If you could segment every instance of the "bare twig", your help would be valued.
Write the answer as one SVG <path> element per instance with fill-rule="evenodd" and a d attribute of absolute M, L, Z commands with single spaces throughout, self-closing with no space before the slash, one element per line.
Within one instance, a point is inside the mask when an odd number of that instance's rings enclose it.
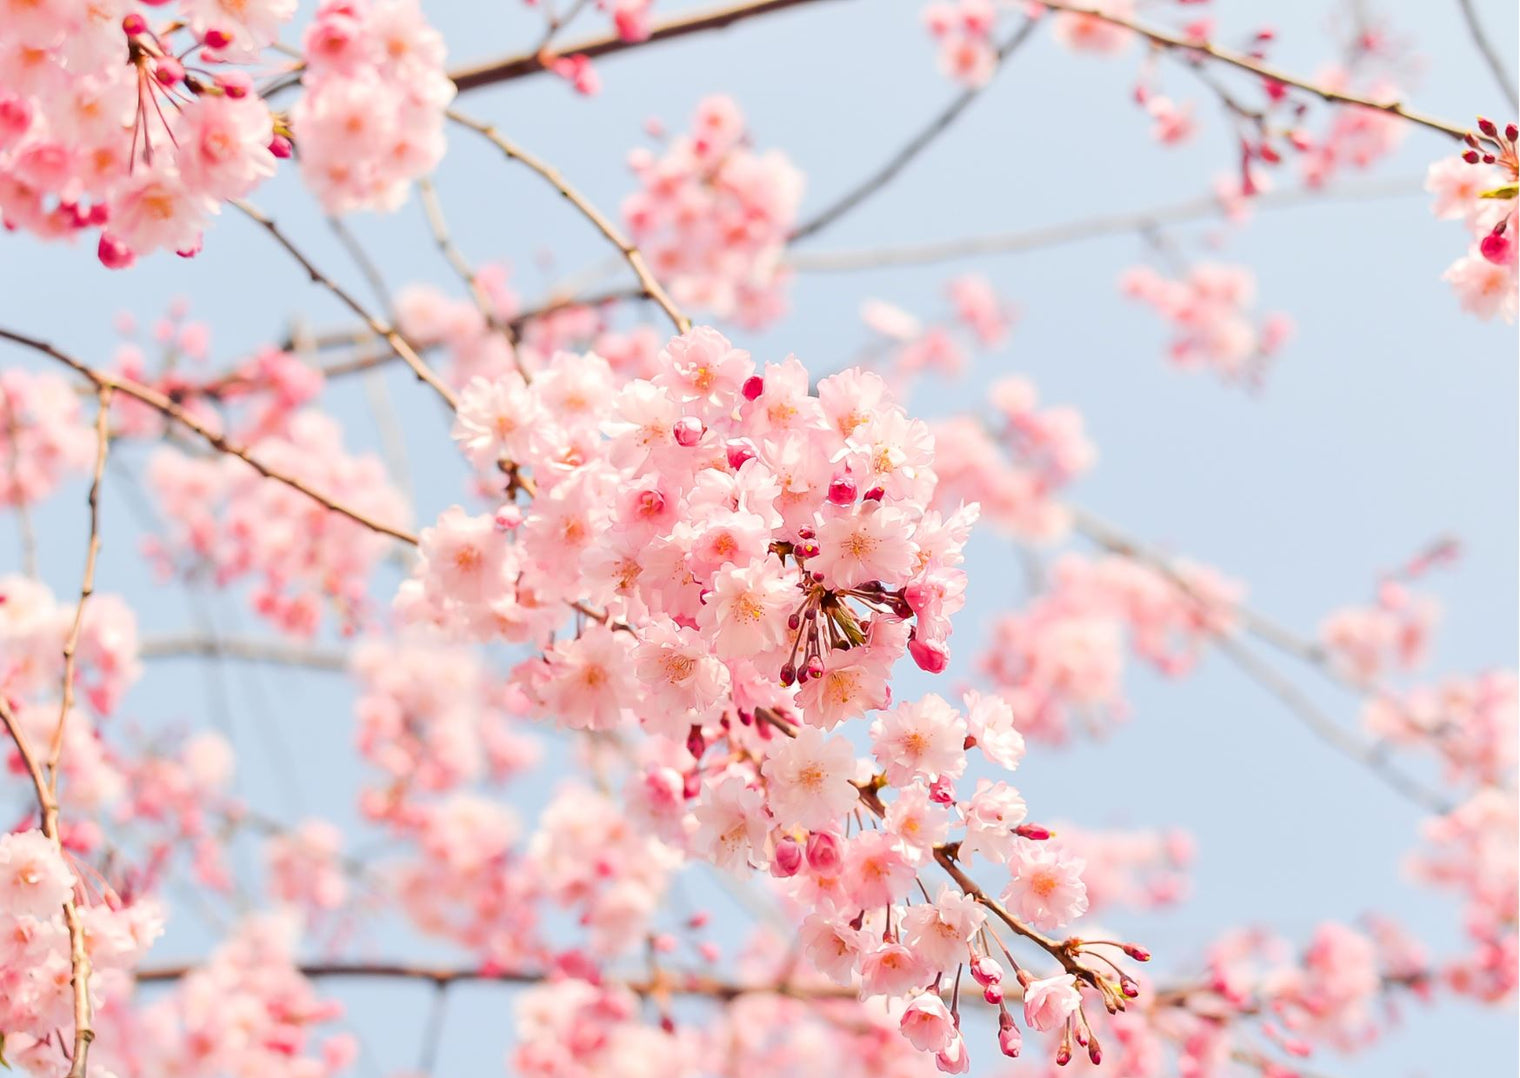
<path fill-rule="evenodd" d="M 38 575 L 37 544 L 29 508 L 23 495 L 20 483 L 19 418 L 12 402 L 9 390 L 0 384 L 0 403 L 4 404 L 6 433 L 10 443 L 8 458 L 8 476 L 15 498 L 13 509 L 16 515 L 23 570 L 28 577 L 36 579 Z"/>
<path fill-rule="evenodd" d="M 787 265 L 801 272 L 846 272 L 906 265 L 917 265 L 992 254 L 1017 253 L 1100 237 L 1216 217 L 1224 212 L 1217 197 L 1205 196 L 1143 211 L 1095 216 L 1050 226 L 909 245 L 829 252 L 799 253 L 788 256 Z M 1359 202 L 1374 198 L 1411 196 L 1422 192 L 1422 181 L 1416 178 L 1376 181 L 1323 190 L 1307 189 L 1265 193 L 1253 197 L 1248 204 L 1253 208 L 1278 209 L 1322 202 Z"/>
<path fill-rule="evenodd" d="M 534 52 L 457 69 L 450 76 L 460 93 L 545 72 L 557 55 L 582 55 L 591 59 L 637 49 L 664 41 L 711 30 L 721 29 L 759 16 L 816 3 L 821 0 L 760 0 L 676 18 L 655 25 L 646 39 L 639 41 L 629 41 L 614 33 L 565 45 L 551 53 L 541 49 Z"/>
<path fill-rule="evenodd" d="M 1262 63 L 1246 55 L 1226 49 L 1212 43 L 1142 24 L 1128 17 L 1061 0 L 1035 0 L 1042 6 L 1051 10 L 1081 15 L 1127 29 L 1146 39 L 1159 48 L 1174 49 L 1208 58 L 1256 75 L 1269 82 L 1296 88 L 1316 96 L 1329 103 L 1357 106 L 1394 115 L 1406 121 L 1441 133 L 1458 140 L 1466 139 L 1469 129 L 1429 115 L 1417 112 L 1396 101 L 1378 100 L 1329 88 Z"/>
<path fill-rule="evenodd" d="M 56 798 L 59 765 L 67 720 L 73 704 L 76 656 L 86 605 L 94 590 L 94 581 L 100 546 L 100 494 L 109 448 L 109 413 L 113 389 L 108 386 L 97 386 L 98 407 L 95 428 L 97 448 L 88 499 L 89 528 L 85 565 L 78 600 L 71 625 L 62 648 L 63 664 L 60 711 L 49 749 L 47 768 L 51 794 Z"/>
<path fill-rule="evenodd" d="M 449 119 L 482 135 L 510 158 L 518 161 L 539 175 L 552 186 L 600 231 L 606 239 L 616 247 L 642 285 L 644 293 L 662 309 L 681 334 L 691 329 L 691 320 L 680 311 L 652 273 L 638 248 L 598 209 L 583 195 L 569 184 L 553 167 L 525 151 L 503 135 L 490 123 L 472 118 L 456 109 L 449 109 Z"/>
<path fill-rule="evenodd" d="M 321 285 L 352 311 L 379 337 L 383 338 L 398 357 L 407 363 L 419 380 L 427 384 L 454 410 L 457 406 L 457 400 L 451 388 L 432 371 L 400 333 L 374 316 L 348 292 L 319 270 L 276 224 L 269 216 L 245 201 L 235 199 L 228 202 L 266 230 L 306 271 L 313 282 Z"/>
<path fill-rule="evenodd" d="M 1516 83 L 1514 78 L 1507 73 L 1498 51 L 1486 33 L 1478 17 L 1473 0 L 1458 0 L 1459 7 L 1470 34 L 1487 67 L 1499 88 L 1506 105 L 1513 104 L 1516 99 Z"/>
<path fill-rule="evenodd" d="M 275 639 L 270 640 L 221 637 L 206 635 L 173 635 L 148 638 L 141 643 L 138 654 L 143 660 L 168 660 L 182 658 L 227 658 L 246 662 L 290 666 L 323 671 L 341 671 L 347 669 L 348 657 L 344 650 Z"/>
<path fill-rule="evenodd" d="M 949 130 L 953 123 L 985 89 L 985 85 L 968 88 L 963 91 L 875 172 L 793 230 L 788 238 L 791 243 L 810 237 L 833 223 L 888 184 L 937 138 Z M 995 72 L 1001 69 L 1004 61 L 1030 37 L 1036 25 L 1036 19 L 1026 19 L 1016 32 L 996 50 Z"/>
<path fill-rule="evenodd" d="M 44 341 L 0 327 L 0 337 L 41 353 L 67 366 L 86 378 L 99 389 L 110 388 L 138 400 L 198 435 L 215 450 L 237 457 L 265 477 L 289 486 L 327 508 L 373 531 L 390 536 L 413 546 L 417 545 L 417 537 L 406 531 L 383 523 L 324 494 L 297 478 L 274 469 L 251 456 L 247 449 L 232 444 L 222 435 L 209 428 L 164 395 L 138 383 L 97 370 Z"/>

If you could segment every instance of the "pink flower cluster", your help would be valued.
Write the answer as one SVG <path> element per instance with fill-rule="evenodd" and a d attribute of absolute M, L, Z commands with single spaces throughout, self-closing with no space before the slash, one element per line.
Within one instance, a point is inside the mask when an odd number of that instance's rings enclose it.
<path fill-rule="evenodd" d="M 253 90 L 250 76 L 230 63 L 255 58 L 295 10 L 295 0 L 256 0 L 233 9 L 199 0 L 183 0 L 177 19 L 156 30 L 131 4 L 8 4 L 0 21 L 0 209 L 6 225 L 52 239 L 100 228 L 99 257 L 113 269 L 160 248 L 191 255 L 199 248 L 201 232 L 224 199 L 243 196 L 275 171 L 274 118 Z"/>
<path fill-rule="evenodd" d="M 57 700 L 63 673 L 62 649 L 75 617 L 74 602 L 60 603 L 46 586 L 26 576 L 0 576 L 0 691 L 14 701 L 29 699 Z M 117 594 L 94 594 L 84 611 L 76 655 L 75 686 L 97 714 L 108 715 L 116 709 L 122 697 L 141 675 L 136 620 L 131 608 Z"/>
<path fill-rule="evenodd" d="M 0 371 L 0 505 L 15 507 L 37 503 L 52 493 L 63 480 L 90 468 L 95 452 L 95 434 L 80 401 L 68 381 L 58 374 L 11 368 Z"/>
<path fill-rule="evenodd" d="M 1416 594 L 1397 581 L 1386 581 L 1379 586 L 1375 603 L 1366 607 L 1350 607 L 1331 612 L 1320 625 L 1319 637 L 1332 661 L 1351 678 L 1362 683 L 1372 683 L 1393 672 L 1402 672 L 1416 669 L 1425 658 L 1439 612 L 1439 605 L 1428 597 Z"/>
<path fill-rule="evenodd" d="M 1143 563 L 1117 556 L 1092 560 L 1068 554 L 1055 563 L 1049 584 L 1024 612 L 1006 615 L 997 621 L 979 665 L 998 695 L 1012 708 L 1015 724 L 1026 736 L 1055 743 L 1064 742 L 1075 719 L 1097 731 L 1103 718 L 1122 719 L 1126 712 L 1122 683 L 1126 634 L 1135 653 L 1171 677 L 1191 670 L 1209 637 L 1230 631 L 1243 588 L 1207 567 L 1181 562 L 1175 567 L 1187 588 Z"/>
<path fill-rule="evenodd" d="M 1098 452 L 1087 436 L 1080 412 L 1067 406 L 1039 407 L 1037 390 L 1026 379 L 1014 376 L 996 380 L 987 392 L 997 416 L 991 427 L 966 414 L 933 423 L 939 483 L 936 496 L 942 505 L 953 499 L 977 499 L 987 521 L 1004 533 L 1032 542 L 1052 542 L 1064 537 L 1070 526 L 1068 511 L 1054 499 L 1063 488 L 1093 466 Z"/>
<path fill-rule="evenodd" d="M 710 96 L 699 102 L 689 133 L 670 138 L 659 155 L 643 148 L 630 152 L 629 163 L 640 185 L 621 205 L 628 227 L 659 281 L 665 282 L 679 303 L 754 327 L 771 321 L 785 312 L 785 289 L 791 275 L 782 262 L 786 241 L 796 219 L 803 189 L 803 176 L 778 149 L 758 153 L 749 146 L 743 115 L 735 102 L 727 96 Z"/>
<path fill-rule="evenodd" d="M 1258 322 L 1250 313 L 1255 300 L 1255 281 L 1250 269 L 1240 266 L 1204 262 L 1194 266 L 1181 278 L 1168 278 L 1149 266 L 1134 266 L 1120 277 L 1120 291 L 1126 296 L 1151 306 L 1175 331 L 1168 353 L 1173 364 L 1182 369 L 1211 368 L 1227 380 L 1258 382 L 1267 363 L 1284 344 L 1292 332 L 1291 318 L 1281 313 L 1268 314 Z"/>
<path fill-rule="evenodd" d="M 950 318 L 927 325 L 902 309 L 880 300 L 868 300 L 861 305 L 861 318 L 880 340 L 866 351 L 871 359 L 881 358 L 883 368 L 895 376 L 896 385 L 921 372 L 938 372 L 949 377 L 964 372 L 969 347 L 988 349 L 1004 346 L 1013 327 L 1014 307 L 1000 298 L 986 277 L 970 273 L 951 279 L 945 288 L 951 304 Z"/>
<path fill-rule="evenodd" d="M 291 109 L 291 123 L 303 175 L 328 213 L 340 214 L 362 209 L 388 211 L 396 209 L 406 198 L 412 182 L 430 172 L 443 157 L 445 112 L 456 90 L 444 71 L 444 39 L 428 25 L 417 0 L 323 0 L 302 39 L 304 94 Z"/>
<path fill-rule="evenodd" d="M 147 470 L 148 483 L 170 527 L 169 535 L 149 548 L 166 569 L 177 565 L 187 571 L 209 571 L 219 587 L 252 579 L 251 605 L 258 614 L 298 637 L 314 635 L 327 608 L 350 631 L 364 623 L 369 614 L 366 597 L 369 577 L 389 548 L 390 540 L 359 523 L 332 512 L 287 485 L 266 479 L 245 463 L 231 456 L 198 457 L 166 446 L 154 452 Z M 298 478 L 373 519 L 399 527 L 408 513 L 404 499 L 390 484 L 380 460 L 372 455 L 350 456 L 343 448 L 336 422 L 313 410 L 294 413 L 281 430 L 250 443 L 251 455 L 269 467 Z"/>
<path fill-rule="evenodd" d="M 1517 188 L 1517 140 L 1520 130 L 1512 123 L 1501 132 L 1489 121 L 1479 120 L 1482 139 L 1474 137 L 1465 153 L 1431 164 L 1425 186 L 1434 196 L 1433 211 L 1439 219 L 1461 220 L 1473 239 L 1468 253 L 1448 268 L 1442 277 L 1452 285 L 1462 309 L 1486 320 L 1498 317 L 1513 323 L 1520 303 L 1517 294 L 1520 260 L 1520 245 Z"/>

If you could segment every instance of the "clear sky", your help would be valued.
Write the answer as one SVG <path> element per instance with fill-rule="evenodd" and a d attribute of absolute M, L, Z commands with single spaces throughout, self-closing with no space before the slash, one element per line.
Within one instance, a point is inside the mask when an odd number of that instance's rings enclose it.
<path fill-rule="evenodd" d="M 1465 556 L 1431 583 L 1445 610 L 1429 677 L 1516 663 L 1516 339 L 1513 327 L 1470 320 L 1438 277 L 1467 241 L 1459 224 L 1434 220 L 1418 194 L 1262 212 L 1219 253 L 1256 269 L 1262 308 L 1290 312 L 1299 328 L 1259 394 L 1167 369 L 1160 321 L 1116 295 L 1116 275 L 1148 254 L 1138 236 L 1118 235 L 1031 253 L 851 274 L 798 276 L 791 318 L 761 335 L 733 329 L 734 339 L 767 360 L 794 352 L 816 369 L 845 365 L 864 340 L 858 304 L 872 295 L 930 315 L 950 274 L 975 268 L 1023 310 L 1011 346 L 977 365 L 964 382 L 921 392 L 916 410 L 937 415 L 980 397 L 987 381 L 1014 370 L 1033 378 L 1046 401 L 1079 406 L 1102 456 L 1074 499 L 1137 535 L 1246 579 L 1254 607 L 1307 633 L 1330 608 L 1367 599 L 1377 576 L 1441 533 L 1460 536 Z M 1325 750 L 1275 701 L 1213 656 L 1187 681 L 1165 684 L 1131 666 L 1132 719 L 1104 743 L 1030 754 L 1016 781 L 1038 816 L 1098 825 L 1189 826 L 1199 841 L 1194 897 L 1182 914 L 1124 921 L 1180 970 L 1215 931 L 1250 921 L 1303 940 L 1319 920 L 1378 910 L 1417 925 L 1439 952 L 1458 944 L 1459 910 L 1400 874 L 1422 814 L 1356 765 Z M 623 160 L 650 116 L 679 129 L 703 93 L 727 91 L 743 106 L 757 145 L 782 147 L 807 175 L 807 208 L 818 207 L 873 168 L 956 92 L 936 72 L 916 0 L 844 0 L 602 62 L 603 95 L 587 102 L 550 77 L 471 94 L 463 103 L 563 169 L 595 202 L 612 208 L 632 184 Z M 881 195 L 807 245 L 820 251 L 1013 230 L 1166 204 L 1205 193 L 1235 155 L 1225 122 L 1204 90 L 1175 64 L 1164 65 L 1172 97 L 1197 97 L 1204 130 L 1182 150 L 1154 146 L 1128 94 L 1139 54 L 1113 60 L 1071 56 L 1039 33 L 954 128 Z M 292 314 L 329 326 L 343 313 L 248 223 L 223 215 L 195 261 L 159 256 L 124 274 L 100 269 L 90 252 L 0 237 L 0 325 L 40 334 L 98 364 L 109 357 L 119 310 L 151 322 L 178 295 L 214 327 L 214 356 L 222 364 L 283 333 Z M 226 723 L 238 745 L 244 793 L 292 819 L 311 812 L 353 819 L 350 694 L 338 678 L 229 667 L 220 673 L 177 662 L 153 664 L 126 709 L 145 722 Z M 598 237 L 540 184 L 457 131 L 438 182 L 459 242 L 473 260 L 508 259 L 525 295 L 606 255 Z M 1505 1078 L 1516 1073 L 1514 1014 L 1412 1006 L 1405 1028 L 1365 1055 L 1319 1062 L 1330 1075 Z M 1382 5 L 1425 62 L 1412 100 L 1452 121 L 1513 117 L 1478 60 L 1454 0 Z M 148 635 L 193 629 L 198 606 L 141 578 L 129 503 L 114 479 L 105 497 L 106 541 L 98 587 L 128 595 Z M 1219 1 L 1216 14 L 1231 41 L 1271 18 L 1280 33 L 1275 62 L 1310 75 L 1331 56 L 1325 0 Z M 423 988 L 341 988 L 368 1049 L 360 1074 L 388 1073 L 412 1062 L 422 1025 Z M 465 493 L 441 415 L 408 380 L 394 374 L 423 522 Z M 452 1001 L 439 1075 L 495 1074 L 506 1045 L 502 990 L 466 989 Z M 490 4 L 427 3 L 459 62 L 522 50 L 539 34 L 514 0 Z M 454 285 L 413 202 L 391 218 L 359 217 L 354 227 L 392 278 Z M 1022 596 L 1004 545 L 985 535 L 971 549 L 972 600 L 956 624 L 960 676 L 992 616 Z M 39 513 L 45 578 L 62 593 L 76 586 L 84 533 L 82 485 L 59 494 Z M 284 175 L 256 194 L 337 277 L 364 286 L 297 183 Z M 1414 130 L 1377 175 L 1412 182 L 1451 144 Z M 1478 0 L 1477 9 L 1514 70 L 1517 9 L 1503 0 Z M 333 391 L 352 446 L 377 444 L 357 386 Z M 1344 723 L 1354 720 L 1356 700 L 1320 687 L 1311 671 L 1285 667 Z M 161 957 L 193 956 L 206 939 L 192 921 L 172 931 Z M 257 629 L 234 596 L 209 601 L 223 631 Z M 1190 255 L 1202 254 L 1212 224 L 1171 233 Z M 13 529 L 1 525 L 0 565 L 17 564 Z M 549 780 L 520 788 L 529 812 Z M 0 362 L 32 365 L 32 357 L 8 350 Z M 901 696 L 931 687 L 921 676 Z"/>

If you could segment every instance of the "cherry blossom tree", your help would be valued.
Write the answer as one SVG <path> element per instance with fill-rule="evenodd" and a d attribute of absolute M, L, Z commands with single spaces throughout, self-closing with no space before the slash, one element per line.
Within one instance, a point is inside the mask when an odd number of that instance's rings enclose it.
<path fill-rule="evenodd" d="M 1450 263 L 1414 267 L 1457 324 L 1483 319 L 1487 349 L 1419 358 L 1507 371 L 1517 302 L 1515 60 L 1470 0 L 1431 6 L 1463 39 L 1467 113 L 1426 112 L 1425 54 L 1388 12 L 1349 2 L 1289 40 L 1269 6 L 1192 0 L 937 0 L 926 5 L 760 0 L 711 9 L 650 0 L 534 0 L 440 17 L 414 0 L 0 0 L 0 242 L 19 297 L 44 276 L 67 318 L 0 299 L 0 503 L 10 535 L 0 582 L 0 706 L 8 815 L 0 842 L 0 1059 L 23 1074 L 75 1078 L 445 1074 L 444 1051 L 462 1043 L 460 1071 L 541 1077 L 1106 1073 L 1128 1078 L 1347 1075 L 1393 1029 L 1488 1013 L 1473 1059 L 1514 1073 L 1504 1022 L 1517 987 L 1516 674 L 1458 658 L 1433 675 L 1442 579 L 1481 536 L 1438 537 L 1391 565 L 1375 562 L 1295 625 L 1227 559 L 1209 561 L 1092 510 L 1075 488 L 1101 466 L 1089 409 L 1114 391 L 1096 373 L 1073 404 L 1021 373 L 1020 323 L 1040 316 L 977 260 L 1133 235 L 1139 261 L 1083 267 L 1082 310 L 1139 313 L 1146 338 L 1113 339 L 1110 358 L 1207 373 L 1201 399 L 1248 395 L 1268 414 L 1277 365 L 1324 362 L 1320 322 L 1400 328 L 1411 316 L 1346 290 L 1296 320 L 1233 249 L 1277 219 L 1424 189 L 1428 208 L 1391 201 L 1387 250 L 1356 252 L 1368 281 L 1412 258 L 1396 236 L 1421 216 L 1449 223 Z M 1201 849 L 1152 767 L 1127 774 L 1122 827 L 1094 812 L 1093 778 L 1041 783 L 1070 753 L 1124 752 L 1207 667 L 1227 670 L 1228 701 L 1262 698 L 1320 742 L 1336 773 L 1420 814 L 1399 843 L 1425 912 L 1405 919 L 1362 893 L 1363 914 L 1209 925 L 1188 911 Z M 1190 197 L 1137 212 L 1007 202 L 1019 231 L 824 249 L 819 240 L 918 173 L 1001 75 L 1038 48 L 1042 91 L 1010 111 L 1062 109 L 1064 82 L 1117 72 L 1140 149 L 1111 156 L 1112 132 L 1072 116 L 1073 155 L 1024 146 L 1028 169 L 1174 176 Z M 892 21 L 918 48 L 861 62 L 931 69 L 943 102 L 918 119 L 839 111 L 831 139 L 849 185 L 818 195 L 808 162 L 721 86 L 693 85 L 682 60 L 726 42 L 727 64 L 809 84 L 816 109 L 849 80 L 840 26 L 862 37 Z M 1260 880 L 1328 899 L 1329 838 L 1307 828 Z M 616 136 L 617 176 L 577 171 L 600 108 L 662 113 Z M 1285 828 L 1277 807 L 1196 800 L 1247 851 Z M 938 300 L 906 303 L 847 276 L 900 265 L 932 267 Z M 748 50 L 752 34 L 824 46 L 839 69 L 788 68 L 780 50 Z M 817 286 L 850 331 L 838 349 L 794 313 Z M 159 286 L 172 277 L 243 320 L 204 316 Z M 908 203 L 924 223 L 958 198 L 953 183 Z M 301 281 L 327 322 L 275 306 Z M 1175 757 L 1176 770 L 1228 771 L 1199 745 Z M 357 1033 L 370 1006 L 406 1057 Z M 1122 453 L 1101 463 L 1128 485 L 1184 479 L 1128 471 Z M 902 140 L 879 161 L 861 140 L 872 123 Z M 680 89 L 641 101 L 640 64 Z M 1428 166 L 1413 184 L 1387 174 L 1409 152 Z M 309 804 L 287 784 L 303 768 L 323 777 Z M 104 303 L 116 282 L 138 282 L 127 311 Z M 1330 257 L 1310 231 L 1296 258 Z M 1314 796 L 1289 773 L 1283 800 Z M 258 729 L 232 729 L 232 699 Z"/>

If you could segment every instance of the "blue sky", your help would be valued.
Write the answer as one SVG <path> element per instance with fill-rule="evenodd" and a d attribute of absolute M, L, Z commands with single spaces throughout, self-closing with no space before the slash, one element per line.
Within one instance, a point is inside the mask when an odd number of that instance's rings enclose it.
<path fill-rule="evenodd" d="M 1446 608 L 1429 676 L 1514 665 L 1516 649 L 1516 373 L 1514 328 L 1462 316 L 1439 275 L 1466 243 L 1459 224 L 1435 221 L 1420 194 L 1263 212 L 1220 253 L 1256 269 L 1261 307 L 1291 313 L 1299 330 L 1256 395 L 1166 368 L 1164 326 L 1116 294 L 1116 275 L 1148 253 L 1138 236 L 1118 235 L 1025 254 L 841 275 L 799 275 L 790 319 L 760 335 L 733 330 L 734 339 L 767 360 L 793 352 L 820 370 L 845 364 L 865 338 L 857 308 L 872 295 L 928 315 L 952 272 L 981 271 L 1024 311 L 1010 347 L 980 362 L 961 383 L 921 391 L 915 409 L 937 415 L 979 400 L 988 381 L 1011 371 L 1032 377 L 1046 401 L 1079 406 L 1102 455 L 1074 499 L 1137 535 L 1246 579 L 1254 607 L 1305 632 L 1330 608 L 1368 598 L 1376 577 L 1440 533 L 1460 536 L 1465 556 L 1431 583 Z M 1214 656 L 1190 680 L 1166 684 L 1131 667 L 1132 720 L 1102 743 L 1030 755 L 1017 782 L 1037 814 L 1099 826 L 1190 826 L 1199 840 L 1194 897 L 1183 915 L 1125 922 L 1180 969 L 1214 931 L 1252 921 L 1304 939 L 1318 921 L 1378 910 L 1420 925 L 1438 951 L 1459 943 L 1456 905 L 1404 880 L 1398 862 L 1413 843 L 1421 813 L 1352 763 L 1327 752 L 1274 701 Z M 916 2 L 847 0 L 603 62 L 604 94 L 589 102 L 547 77 L 471 94 L 462 103 L 562 169 L 598 204 L 612 208 L 631 183 L 623 158 L 653 115 L 679 128 L 703 93 L 727 91 L 743 106 L 757 145 L 782 147 L 808 176 L 806 208 L 820 207 L 886 157 L 956 91 L 937 75 Z M 1127 95 L 1138 58 L 1073 57 L 1039 33 L 953 129 L 879 196 L 807 245 L 817 252 L 1011 230 L 1170 203 L 1204 193 L 1234 157 L 1227 129 L 1214 105 L 1176 64 L 1165 65 L 1169 93 L 1198 99 L 1204 130 L 1184 149 L 1158 149 Z M 178 295 L 214 327 L 214 356 L 224 363 L 283 333 L 292 314 L 334 325 L 344 313 L 249 224 L 224 214 L 195 261 L 156 257 L 125 274 L 100 269 L 91 252 L 0 237 L 0 325 L 43 334 L 92 363 L 109 358 L 118 310 L 151 321 Z M 128 709 L 146 721 L 212 722 L 224 707 L 239 750 L 244 793 L 293 818 L 308 811 L 353 818 L 350 693 L 332 676 L 153 664 Z M 457 130 L 438 182 L 459 242 L 473 260 L 508 259 L 524 295 L 606 255 L 598 236 L 536 180 Z M 1516 1070 L 1514 1014 L 1411 1007 L 1406 1027 L 1367 1055 L 1319 1063 L 1331 1075 L 1511 1076 Z M 1468 38 L 1455 0 L 1385 6 L 1426 62 L 1412 97 L 1424 110 L 1464 123 L 1476 112 L 1510 118 Z M 195 607 L 143 578 L 123 489 L 110 485 L 99 586 L 128 595 L 149 635 L 192 628 Z M 408 378 L 387 377 L 402 411 L 421 521 L 466 495 L 440 413 Z M 342 988 L 370 1061 L 385 1073 L 411 1063 L 421 1031 L 424 988 Z M 1280 33 L 1274 61 L 1307 74 L 1329 57 L 1329 3 L 1301 0 L 1265 5 L 1222 0 L 1216 13 L 1228 41 L 1270 16 Z M 516 51 L 537 40 L 536 24 L 515 5 L 453 2 L 426 5 L 460 62 Z M 456 991 L 437 1074 L 494 1073 L 505 1047 L 500 989 Z M 353 222 L 395 285 L 418 279 L 454 288 L 414 201 L 393 216 Z M 1023 594 L 999 540 L 982 535 L 971 548 L 972 600 L 956 624 L 960 675 L 990 619 Z M 45 578 L 61 593 L 74 588 L 84 540 L 83 485 L 60 493 L 39 513 Z M 346 284 L 364 286 L 298 184 L 286 174 L 255 195 Z M 1377 175 L 1415 180 L 1450 144 L 1414 130 Z M 331 394 L 355 446 L 377 445 L 361 392 L 352 384 Z M 1498 0 L 1476 4 L 1496 42 L 1516 41 L 1516 9 Z M 1357 702 L 1286 666 L 1340 720 L 1353 721 Z M 163 943 L 163 956 L 195 955 L 206 936 L 189 922 Z M 233 596 L 210 601 L 223 630 L 256 628 Z M 1172 234 L 1193 255 L 1214 226 L 1191 226 Z M 0 564 L 17 564 L 12 529 L 0 524 Z M 529 810 L 549 784 L 533 781 L 519 791 Z M 2 362 L 32 365 L 32 357 L 7 350 Z M 917 676 L 899 696 L 932 687 Z"/>

